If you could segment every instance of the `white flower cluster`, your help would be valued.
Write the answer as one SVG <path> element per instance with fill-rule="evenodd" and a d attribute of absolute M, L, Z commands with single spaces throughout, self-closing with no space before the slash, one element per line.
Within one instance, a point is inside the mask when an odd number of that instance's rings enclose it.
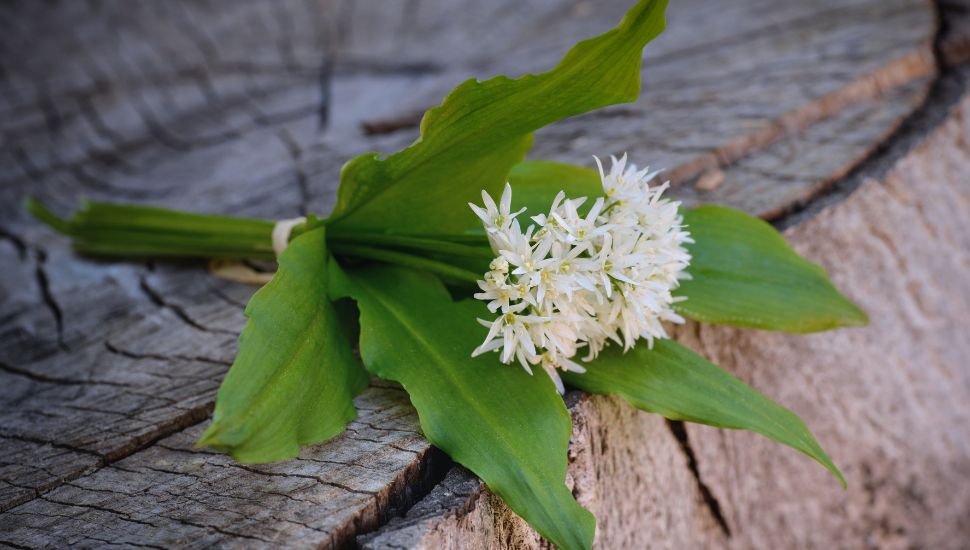
<path fill-rule="evenodd" d="M 585 369 L 573 359 L 580 348 L 586 347 L 585 361 L 591 360 L 611 341 L 629 350 L 642 337 L 652 346 L 653 339 L 667 337 L 662 321 L 682 323 L 684 319 L 674 312 L 671 305 L 683 298 L 672 297 L 691 259 L 683 244 L 693 242 L 682 224 L 678 202 L 660 198 L 670 183 L 649 187 L 657 173 L 626 164 L 626 154 L 619 160 L 613 157 L 611 170 L 606 174 L 597 157 L 605 197 L 596 199 L 584 216 L 580 211 L 587 198 L 567 199 L 562 191 L 556 196 L 548 213 L 531 217 L 533 223 L 523 232 L 516 217 L 525 209 L 511 213 L 511 186 L 506 186 L 498 206 L 483 190 L 484 208 L 469 205 L 484 223 L 493 251 L 497 254 L 474 297 L 487 302 L 489 311 L 500 314 L 495 320 L 478 320 L 490 329 L 484 343 L 473 351 L 473 357 L 489 351 L 500 352 L 502 362 L 509 363 L 516 359 L 531 375 L 533 365 L 540 365 L 551 377 L 561 394 L 564 390 L 556 369 L 585 373 Z"/>

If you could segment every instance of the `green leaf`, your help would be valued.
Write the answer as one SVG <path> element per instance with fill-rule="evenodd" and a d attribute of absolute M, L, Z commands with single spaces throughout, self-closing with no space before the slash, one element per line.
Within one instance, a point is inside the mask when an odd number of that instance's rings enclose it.
<path fill-rule="evenodd" d="M 357 301 L 361 314 L 361 354 L 367 368 L 378 376 L 401 383 L 409 393 L 427 439 L 475 473 L 516 512 L 544 536 L 563 549 L 590 548 L 596 523 L 592 515 L 576 503 L 565 484 L 568 444 L 571 432 L 569 414 L 550 380 L 544 376 L 530 376 L 518 367 L 501 364 L 492 352 L 474 359 L 470 355 L 486 332 L 475 320 L 486 312 L 482 304 L 471 301 L 453 302 L 442 284 L 431 275 L 403 268 L 377 267 L 353 270 L 344 275 L 335 267 L 331 269 L 331 285 Z"/>
<path fill-rule="evenodd" d="M 524 217 L 548 212 L 552 202 L 557 193 L 564 191 L 568 198 L 588 197 L 590 200 L 583 206 L 589 207 L 595 198 L 604 194 L 598 171 L 581 166 L 544 160 L 526 160 L 514 166 L 508 177 L 513 191 L 512 196 L 515 210 L 526 206 L 527 210 Z"/>
<path fill-rule="evenodd" d="M 396 232 L 410 234 L 458 233 L 473 225 L 474 217 L 466 203 L 480 200 L 481 189 L 498 195 L 512 166 L 521 161 L 532 144 L 532 132 L 554 122 L 609 105 L 636 100 L 640 92 L 642 48 L 663 30 L 666 0 L 641 0 L 629 11 L 617 27 L 597 37 L 581 42 L 571 49 L 555 68 L 545 73 L 513 79 L 501 75 L 485 81 L 471 79 L 458 86 L 440 105 L 428 111 L 422 121 L 420 138 L 407 149 L 382 159 L 379 153 L 369 153 L 351 160 L 342 171 L 337 203 L 331 218 L 334 229 Z"/>
<path fill-rule="evenodd" d="M 846 298 L 833 286 L 822 268 L 800 257 L 770 224 L 740 211 L 720 206 L 703 206 L 684 212 L 685 222 L 695 243 L 688 246 L 692 259 L 688 271 L 694 279 L 682 282 L 676 294 L 689 298 L 675 305 L 679 313 L 704 322 L 797 333 L 816 332 L 840 327 L 865 325 L 868 321 L 866 314 Z"/>
<path fill-rule="evenodd" d="M 249 319 L 240 337 L 239 352 L 218 393 L 213 421 L 200 439 L 198 446 L 210 446 L 229 453 L 238 461 L 248 463 L 276 461 L 296 456 L 301 445 L 317 443 L 339 434 L 356 414 L 351 399 L 366 386 L 367 376 L 355 358 L 347 336 L 342 330 L 335 307 L 328 299 L 327 287 L 329 262 L 325 244 L 325 229 L 321 227 L 296 237 L 279 258 L 279 269 L 271 281 L 254 295 L 246 309 Z"/>
<path fill-rule="evenodd" d="M 584 374 L 566 373 L 564 377 L 571 385 L 592 393 L 619 395 L 637 408 L 673 419 L 695 422 L 723 428 L 742 429 L 753 431 L 798 450 L 822 464 L 845 486 L 845 480 L 802 421 L 795 414 L 774 402 L 712 363 L 671 340 L 655 340 L 653 350 L 642 344 L 625 353 L 616 346 L 609 347 L 592 362 Z"/>

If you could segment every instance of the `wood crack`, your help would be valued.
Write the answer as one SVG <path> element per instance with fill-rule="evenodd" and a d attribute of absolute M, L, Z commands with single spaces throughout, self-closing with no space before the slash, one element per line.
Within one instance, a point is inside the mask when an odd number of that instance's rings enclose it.
<path fill-rule="evenodd" d="M 103 506 L 87 503 L 70 502 L 53 499 L 47 496 L 41 495 L 40 499 L 51 503 L 71 507 L 84 508 L 109 514 L 115 516 L 124 521 L 152 527 L 157 527 L 155 524 L 148 522 L 131 518 L 129 514 Z"/>
<path fill-rule="evenodd" d="M 0 227 L 0 240 L 5 240 L 11 243 L 17 252 L 18 256 L 21 261 L 26 260 L 28 256 L 28 248 L 23 238 L 22 238 L 12 231 L 3 227 Z"/>
<path fill-rule="evenodd" d="M 709 170 L 726 168 L 757 151 L 777 142 L 784 137 L 793 135 L 825 120 L 853 105 L 879 98 L 891 90 L 909 83 L 919 78 L 931 76 L 937 69 L 932 53 L 928 47 L 926 51 L 917 51 L 895 60 L 872 72 L 862 76 L 835 91 L 820 97 L 800 107 L 785 113 L 763 128 L 751 133 L 742 135 L 727 142 L 690 161 L 681 164 L 667 173 L 672 186 L 681 185 Z"/>
<path fill-rule="evenodd" d="M 232 366 L 232 361 L 196 355 L 146 353 L 136 352 L 120 348 L 115 345 L 109 340 L 104 340 L 104 348 L 110 353 L 136 360 L 155 360 L 167 362 L 175 361 L 196 362 L 206 363 L 223 366 Z M 203 379 L 207 380 L 210 378 L 192 378 L 195 379 Z"/>
<path fill-rule="evenodd" d="M 132 387 L 128 384 L 104 380 L 90 379 L 75 379 L 51 376 L 18 367 L 0 361 L 0 370 L 13 375 L 29 379 L 36 382 L 60 385 L 75 385 L 79 386 L 94 385 L 100 385 L 127 388 Z"/>
<path fill-rule="evenodd" d="M 187 325 L 199 331 L 234 335 L 238 333 L 229 330 L 207 327 L 198 322 L 191 317 L 182 306 L 170 303 L 155 289 L 148 283 L 147 276 L 142 275 L 139 280 L 139 287 L 152 303 L 163 309 L 167 309 L 173 313 L 182 321 Z"/>
<path fill-rule="evenodd" d="M 41 445 L 49 446 L 54 448 L 66 450 L 79 454 L 83 454 L 95 457 L 99 459 L 103 459 L 104 455 L 94 451 L 60 442 L 31 436 L 22 434 L 8 433 L 0 433 L 0 437 L 10 439 Z"/>
<path fill-rule="evenodd" d="M 41 294 L 42 301 L 50 312 L 55 323 L 56 331 L 56 341 L 58 346 L 64 351 L 71 351 L 64 340 L 64 323 L 63 312 L 61 307 L 50 288 L 49 278 L 45 269 L 45 265 L 47 258 L 46 253 L 40 249 L 35 249 L 36 261 L 35 277 Z"/>
<path fill-rule="evenodd" d="M 690 443 L 686 428 L 683 422 L 667 419 L 666 423 L 671 433 L 677 441 L 680 448 L 685 456 L 688 468 L 695 480 L 703 503 L 722 532 L 729 539 L 732 535 L 731 528 L 722 512 L 720 503 L 709 487 L 703 480 L 700 473 L 696 455 Z"/>
<path fill-rule="evenodd" d="M 781 230 L 791 227 L 813 216 L 823 209 L 842 200 L 870 179 L 880 180 L 904 156 L 923 140 L 930 130 L 940 125 L 951 109 L 963 96 L 970 78 L 960 66 L 952 64 L 947 46 L 965 35 L 952 36 L 949 23 L 957 14 L 959 8 L 938 0 L 933 0 L 937 21 L 937 32 L 932 42 L 931 57 L 936 75 L 925 97 L 919 106 L 903 119 L 893 133 L 876 146 L 841 177 L 832 181 L 808 200 L 802 201 L 779 210 L 770 221 Z"/>
<path fill-rule="evenodd" d="M 65 484 L 109 466 L 124 470 L 119 466 L 113 466 L 114 463 L 151 446 L 159 440 L 206 420 L 211 412 L 214 402 L 209 402 L 204 405 L 190 409 L 169 421 L 160 423 L 152 430 L 132 438 L 124 444 L 106 453 L 101 453 L 59 442 L 22 434 L 0 433 L 0 438 L 12 439 L 40 445 L 45 445 L 64 450 L 95 457 L 95 463 L 83 466 L 63 474 L 49 482 L 33 488 L 31 495 L 18 498 L 8 502 L 0 503 L 0 512 L 5 512 L 16 508 L 36 499 L 44 499 L 44 495 Z"/>
<path fill-rule="evenodd" d="M 207 530 L 213 531 L 217 533 L 231 537 L 257 541 L 272 545 L 276 545 L 276 541 L 271 540 L 256 536 L 229 530 L 217 526 L 193 522 L 180 517 L 164 516 L 166 518 L 180 524 L 187 525 Z"/>
<path fill-rule="evenodd" d="M 210 291 L 221 300 L 229 305 L 234 306 L 243 310 L 247 307 L 247 303 L 238 300 L 234 298 L 229 295 L 224 291 L 217 286 L 211 285 L 209 288 Z"/>
<path fill-rule="evenodd" d="M 90 540 L 104 545 L 113 546 L 119 546 L 141 548 L 148 548 L 160 550 L 169 550 L 166 548 L 161 546 L 144 543 L 137 543 L 129 541 L 122 543 L 115 542 L 104 539 L 98 538 L 87 533 L 82 540 Z"/>
<path fill-rule="evenodd" d="M 300 478 L 312 480 L 322 485 L 330 486 L 353 494 L 357 494 L 369 497 L 376 497 L 376 492 L 356 489 L 337 482 L 323 479 L 319 476 L 291 473 L 279 473 L 252 467 L 238 463 L 232 463 L 225 466 L 241 469 L 250 472 L 271 477 L 292 478 Z"/>

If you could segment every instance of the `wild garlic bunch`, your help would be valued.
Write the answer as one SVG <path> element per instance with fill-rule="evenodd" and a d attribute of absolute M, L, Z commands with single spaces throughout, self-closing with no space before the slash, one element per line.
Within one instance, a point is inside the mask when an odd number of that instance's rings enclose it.
<path fill-rule="evenodd" d="M 91 202 L 66 220 L 34 200 L 27 205 L 37 218 L 70 237 L 77 251 L 92 255 L 142 258 L 277 259 L 278 272 L 250 299 L 237 355 L 219 391 L 212 422 L 198 443 L 227 452 L 243 463 L 274 462 L 296 456 L 302 446 L 323 442 L 341 433 L 356 414 L 354 399 L 367 385 L 370 374 L 399 384 L 408 392 L 426 438 L 475 474 L 552 544 L 565 550 L 592 548 L 596 518 L 578 503 L 566 482 L 571 425 L 564 402 L 544 377 L 532 377 L 502 364 L 517 361 L 528 371 L 541 365 L 562 393 L 564 383 L 593 394 L 617 395 L 635 407 L 673 419 L 754 431 L 813 457 L 844 484 L 844 478 L 804 424 L 792 413 L 698 354 L 665 337 L 664 322 L 683 322 L 679 314 L 698 321 L 800 334 L 866 324 L 867 316 L 831 284 L 823 269 L 799 256 L 770 225 L 743 212 L 712 204 L 688 209 L 663 197 L 667 184 L 650 186 L 657 174 L 615 159 L 609 173 L 558 162 L 524 159 L 537 130 L 563 119 L 639 98 L 643 47 L 663 30 L 666 0 L 639 0 L 613 30 L 576 44 L 550 71 L 516 78 L 465 81 L 423 117 L 418 140 L 394 154 L 362 153 L 342 168 L 335 206 L 329 216 L 280 221 L 169 210 L 155 206 Z M 477 296 L 497 318 L 478 323 L 486 307 L 468 299 L 485 261 L 492 262 Z M 512 210 L 512 186 L 531 215 L 551 207 L 522 225 Z M 488 236 L 467 233 L 479 215 Z M 463 208 L 483 190 L 484 207 Z M 510 179 L 497 205 L 491 198 Z M 595 359 L 583 375 L 579 361 Z"/>
<path fill-rule="evenodd" d="M 671 295 L 686 274 L 691 257 L 684 245 L 693 242 L 684 226 L 679 202 L 661 198 L 669 183 L 650 187 L 658 173 L 639 169 L 624 156 L 613 160 L 608 174 L 596 158 L 605 197 L 597 198 L 585 214 L 580 213 L 588 198 L 569 199 L 559 191 L 548 213 L 531 217 L 533 224 L 523 231 L 517 217 L 523 211 L 511 212 L 511 186 L 507 185 L 498 204 L 483 190 L 484 208 L 469 204 L 483 223 L 495 256 L 475 298 L 488 302 L 489 311 L 500 314 L 493 320 L 478 320 L 490 329 L 482 345 L 474 350 L 473 357 L 489 351 L 499 352 L 503 363 L 516 361 L 531 374 L 533 365 L 540 365 L 555 383 L 560 393 L 565 390 L 556 369 L 585 373 L 585 369 L 572 358 L 585 347 L 584 361 L 591 361 L 610 341 L 629 349 L 642 337 L 650 348 L 655 338 L 667 338 L 662 322 L 684 323 L 684 319 L 673 310 L 672 304 L 685 298 Z"/>

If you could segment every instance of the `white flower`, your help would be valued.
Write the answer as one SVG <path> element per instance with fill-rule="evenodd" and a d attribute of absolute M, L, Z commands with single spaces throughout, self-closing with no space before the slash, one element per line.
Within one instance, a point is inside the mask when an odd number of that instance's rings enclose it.
<path fill-rule="evenodd" d="M 563 383 L 557 371 L 558 368 L 567 371 L 582 373 L 586 372 L 585 368 L 565 357 L 558 356 L 549 352 L 545 352 L 538 358 L 538 362 L 548 375 L 553 382 L 560 394 L 564 394 L 565 390 Z"/>
<path fill-rule="evenodd" d="M 492 322 L 479 319 L 480 323 L 490 328 L 484 343 L 471 353 L 473 357 L 488 351 L 501 349 L 501 358 L 503 362 L 510 363 L 514 359 L 518 359 L 523 368 L 531 374 L 529 363 L 534 361 L 537 356 L 537 351 L 531 337 L 529 325 L 543 322 L 547 319 L 534 315 L 520 315 L 521 311 L 528 307 L 527 303 L 523 302 L 510 307 Z"/>
<path fill-rule="evenodd" d="M 602 163 L 598 157 L 594 157 L 599 170 L 605 195 L 609 200 L 618 201 L 632 200 L 638 202 L 643 200 L 641 188 L 654 179 L 661 171 L 649 172 L 649 166 L 638 172 L 636 166 L 632 164 L 627 167 L 627 155 L 625 154 L 619 159 L 611 155 L 612 164 L 609 174 L 604 173 Z M 668 184 L 664 184 L 660 190 L 661 194 Z"/>
<path fill-rule="evenodd" d="M 663 322 L 683 323 L 683 319 L 672 309 L 675 303 L 685 298 L 672 296 L 681 279 L 686 279 L 690 256 L 683 244 L 693 242 L 683 225 L 678 203 L 661 197 L 669 184 L 649 187 L 657 173 L 638 169 L 624 157 L 614 159 L 608 174 L 597 159 L 605 197 L 595 199 L 585 214 L 581 213 L 587 198 L 568 199 L 563 192 L 557 194 L 548 212 L 531 217 L 535 224 L 523 232 L 516 218 L 522 211 L 511 213 L 511 187 L 507 184 L 498 205 L 483 191 L 484 208 L 470 205 L 482 220 L 496 256 L 474 297 L 488 302 L 488 309 L 499 316 L 492 321 L 480 320 L 490 331 L 473 355 L 496 350 L 505 364 L 516 360 L 531 374 L 534 364 L 546 371 L 561 393 L 564 389 L 556 369 L 584 373 L 584 368 L 573 360 L 580 348 L 586 347 L 585 361 L 591 360 L 611 342 L 630 350 L 640 338 L 651 347 L 654 339 L 668 337 Z"/>
<path fill-rule="evenodd" d="M 489 301 L 487 308 L 493 313 L 499 310 L 508 311 L 513 300 L 519 300 L 521 295 L 515 287 L 507 283 L 506 275 L 500 271 L 491 271 L 485 274 L 484 280 L 477 281 L 482 292 L 473 295 L 476 299 Z"/>
<path fill-rule="evenodd" d="M 511 186 L 506 182 L 498 207 L 486 191 L 482 190 L 482 196 L 485 207 L 484 209 L 471 203 L 468 204 L 474 212 L 482 221 L 486 229 L 489 234 L 508 231 L 517 215 L 526 210 L 523 208 L 517 212 L 511 214 Z"/>

